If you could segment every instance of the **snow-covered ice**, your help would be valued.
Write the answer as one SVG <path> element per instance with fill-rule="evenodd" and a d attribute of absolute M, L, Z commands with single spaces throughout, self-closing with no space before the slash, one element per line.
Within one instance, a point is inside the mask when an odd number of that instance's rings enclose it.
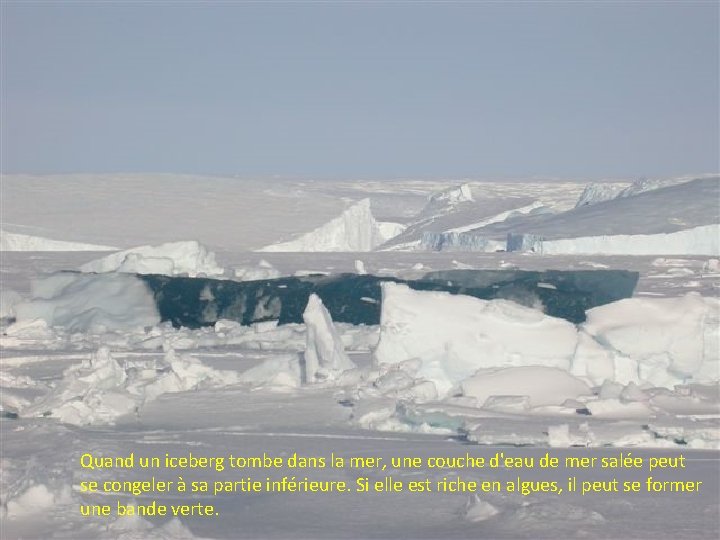
<path fill-rule="evenodd" d="M 703 297 L 695 293 L 689 293 L 684 296 L 672 298 L 631 298 L 588 310 L 588 321 L 581 328 L 604 348 L 602 352 L 584 360 L 585 347 L 579 346 L 575 357 L 586 366 L 587 373 L 598 383 L 602 382 L 599 376 L 592 377 L 591 373 L 606 369 L 605 377 L 625 384 L 631 381 L 649 383 L 653 385 L 671 388 L 675 385 L 693 382 L 706 383 L 717 383 L 720 379 L 720 302 L 719 298 Z M 580 374 L 580 370 L 575 363 L 575 373 Z M 599 349 L 588 346 L 590 351 Z"/>
<path fill-rule="evenodd" d="M 458 383 L 482 368 L 521 366 L 533 365 L 569 369 L 577 343 L 577 333 L 574 325 L 565 320 L 550 317 L 535 309 L 525 307 L 507 300 L 484 300 L 441 292 L 414 291 L 405 285 L 384 282 L 382 287 L 383 293 L 380 342 L 374 354 L 379 362 L 393 364 L 416 358 L 421 359 L 423 365 L 417 374 L 433 382 L 441 395 L 446 395 Z"/>
<path fill-rule="evenodd" d="M 145 284 L 134 276 L 122 274 L 98 275 L 88 275 L 72 273 L 62 273 L 36 280 L 33 284 L 31 299 L 14 304 L 14 311 L 18 323 L 41 319 L 51 326 L 62 326 L 69 330 L 84 331 L 101 328 L 110 330 L 129 329 L 157 324 L 161 320 L 151 293 Z"/>
<path fill-rule="evenodd" d="M 718 459 L 720 432 L 718 263 L 712 237 L 718 224 L 716 175 L 630 183 L 626 178 L 589 187 L 586 181 L 401 180 L 386 182 L 243 181 L 229 178 L 107 175 L 48 178 L 4 176 L 3 229 L 88 245 L 130 248 L 104 257 L 85 251 L 4 251 L 0 265 L 0 441 L 0 529 L 2 538 L 248 538 L 271 537 L 515 538 L 563 537 L 716 538 L 720 518 Z M 112 501 L 108 494 L 79 492 L 80 481 L 113 478 L 111 471 L 84 471 L 74 462 L 84 451 L 100 455 L 229 454 L 280 454 L 396 457 L 486 456 L 499 451 L 539 459 L 550 450 L 558 457 L 607 457 L 630 451 L 641 457 L 686 455 L 688 469 L 663 473 L 663 478 L 703 479 L 707 487 L 701 494 L 566 494 L 456 493 L 363 495 L 271 494 L 215 497 L 217 519 L 139 517 L 81 518 L 78 504 Z M 413 290 L 390 282 L 383 285 L 380 326 L 337 323 L 315 295 L 297 309 L 304 317 L 289 325 L 271 319 L 248 326 L 219 317 L 212 326 L 190 328 L 161 323 L 153 295 L 136 273 L 221 277 L 258 283 L 281 276 L 349 273 L 419 279 L 429 272 L 461 268 L 496 270 L 505 267 L 533 270 L 626 269 L 641 273 L 633 297 L 589 310 L 586 323 L 576 324 L 544 314 L 541 305 Z M 504 249 L 508 232 L 543 242 L 543 252 L 431 251 L 421 240 L 455 230 L 458 247 Z M 516 470 L 420 469 L 391 468 L 389 475 L 404 481 L 461 477 L 516 481 Z M 376 475 L 376 470 L 340 471 L 285 469 L 281 474 L 328 479 Z M 136 194 L 142 189 L 167 202 L 151 211 L 137 205 Z M 526 477 L 534 482 L 558 479 L 555 471 L 535 471 Z M 576 469 L 578 480 L 597 481 L 597 471 Z M 254 251 L 290 240 L 291 251 Z M 97 210 L 86 214 L 77 204 L 86 194 Z M 127 505 L 145 505 L 147 497 L 122 496 Z M 176 494 L 161 503 L 191 502 L 193 496 Z M 122 471 L 122 479 L 143 480 L 139 471 Z M 214 473 L 195 471 L 199 477 L 212 482 Z M 39 216 L 40 203 L 56 210 Z M 560 241 L 572 247 L 551 254 Z M 267 471 L 247 469 L 247 475 L 266 475 Z"/>
<path fill-rule="evenodd" d="M 461 381 L 462 394 L 476 399 L 479 405 L 484 405 L 489 398 L 497 396 L 527 396 L 530 407 L 537 407 L 545 405 L 561 405 L 568 400 L 592 394 L 590 387 L 582 381 L 573 376 L 567 371 L 559 368 L 530 366 L 493 369 L 480 369 L 471 376 Z"/>

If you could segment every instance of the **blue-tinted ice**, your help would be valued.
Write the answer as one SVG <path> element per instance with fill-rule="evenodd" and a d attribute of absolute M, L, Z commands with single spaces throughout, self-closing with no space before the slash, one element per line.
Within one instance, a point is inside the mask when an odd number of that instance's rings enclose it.
<path fill-rule="evenodd" d="M 531 307 L 541 307 L 547 314 L 577 323 L 584 321 L 587 309 L 631 296 L 638 279 L 638 273 L 621 270 L 557 271 L 486 270 L 450 270 L 427 273 L 422 279 L 410 280 L 369 275 L 343 274 L 324 276 L 292 277 L 242 282 L 204 278 L 174 277 L 155 275 L 139 275 L 152 291 L 162 319 L 176 326 L 196 327 L 213 325 L 218 319 L 229 319 L 248 325 L 261 321 L 278 320 L 279 324 L 300 323 L 310 295 L 314 293 L 320 297 L 335 322 L 372 325 L 380 324 L 381 282 L 405 283 L 414 290 L 443 291 L 486 299 L 506 298 Z"/>

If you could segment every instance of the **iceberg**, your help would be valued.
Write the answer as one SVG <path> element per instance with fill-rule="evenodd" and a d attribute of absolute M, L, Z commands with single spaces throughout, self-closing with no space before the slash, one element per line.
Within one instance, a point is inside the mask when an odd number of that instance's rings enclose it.
<path fill-rule="evenodd" d="M 630 296 L 638 279 L 638 273 L 616 270 L 558 271 L 537 272 L 513 270 L 494 271 L 478 270 L 456 270 L 429 273 L 417 281 L 363 274 L 344 274 L 321 276 L 287 277 L 267 280 L 237 282 L 224 280 L 146 275 L 139 276 L 153 292 L 162 321 L 171 321 L 174 326 L 196 327 L 213 325 L 220 319 L 234 320 L 244 325 L 270 320 L 278 320 L 279 324 L 300 323 L 311 294 L 317 294 L 335 322 L 374 325 L 380 323 L 381 284 L 387 282 L 403 283 L 416 290 L 440 291 L 486 299 L 502 298 L 528 306 L 541 307 L 549 315 L 577 322 L 585 321 L 585 310 Z"/>
<path fill-rule="evenodd" d="M 382 284 L 383 296 L 379 343 L 374 355 L 378 363 L 395 364 L 418 358 L 423 362 L 416 376 L 433 382 L 441 396 L 447 396 L 456 385 L 482 368 L 501 368 L 533 365 L 565 369 L 570 368 L 577 343 L 577 333 L 575 325 L 565 320 L 548 316 L 537 310 L 505 300 L 485 300 L 438 291 L 416 291 L 404 284 L 387 282 Z"/>
<path fill-rule="evenodd" d="M 507 251 L 530 251 L 548 255 L 571 254 L 638 255 L 720 255 L 720 224 L 711 224 L 668 233 L 623 235 L 609 235 L 569 238 L 547 239 L 536 235 L 508 234 Z"/>
<path fill-rule="evenodd" d="M 234 281 L 208 278 L 146 274 L 86 274 L 75 272 L 60 272 L 35 281 L 30 301 L 16 303 L 13 309 L 19 323 L 41 318 L 50 326 L 62 326 L 76 331 L 103 330 L 122 330 L 153 325 L 168 320 L 175 327 L 195 328 L 214 325 L 223 319 L 247 326 L 273 320 L 280 324 L 301 323 L 311 295 L 316 294 L 334 322 L 358 325 L 377 325 L 381 321 L 382 283 L 399 283 L 420 291 L 443 291 L 451 294 L 484 299 L 502 299 L 542 310 L 549 316 L 562 318 L 575 323 L 583 322 L 587 310 L 631 295 L 638 278 L 637 273 L 617 270 L 555 271 L 538 272 L 514 270 L 449 270 L 428 273 L 420 279 L 411 280 L 362 274 L 312 275 L 248 281 Z"/>
<path fill-rule="evenodd" d="M 114 253 L 102 258 L 84 264 L 80 268 L 81 272 L 92 273 L 121 272 L 126 273 L 175 275 L 180 274 L 187 274 L 192 277 L 203 274 L 209 276 L 219 276 L 224 273 L 224 269 L 218 266 L 215 259 L 215 254 L 197 241 L 183 241 L 162 244 L 157 246 L 145 245 Z"/>
<path fill-rule="evenodd" d="M 543 311 L 549 315 L 566 319 L 573 322 L 581 322 L 585 320 L 585 311 L 593 307 L 608 304 L 632 295 L 638 279 L 638 273 L 621 270 L 593 270 L 571 271 L 473 270 L 457 269 L 431 272 L 424 275 L 422 280 L 437 283 L 444 283 L 450 291 L 486 299 L 501 298 L 511 300 L 528 307 L 542 307 Z"/>
<path fill-rule="evenodd" d="M 154 325 L 160 322 L 160 317 L 151 291 L 144 282 L 133 275 L 121 274 L 100 274 L 96 275 L 62 272 L 36 280 L 32 284 L 31 300 L 16 303 L 13 307 L 18 326 L 37 319 L 43 320 L 49 326 L 61 326 L 70 331 L 85 331 L 130 330 Z"/>
<path fill-rule="evenodd" d="M 689 293 L 685 296 L 673 298 L 630 298 L 589 310 L 587 321 L 581 327 L 581 335 L 587 335 L 577 349 L 573 373 L 589 379 L 595 384 L 601 384 L 603 379 L 610 379 L 622 384 L 635 383 L 648 383 L 654 386 L 672 388 L 678 384 L 718 382 L 720 366 L 720 299 Z"/>
<path fill-rule="evenodd" d="M 363 199 L 347 209 L 338 217 L 316 229 L 290 241 L 267 246 L 259 250 L 263 252 L 366 252 L 371 251 L 402 231 L 404 228 L 401 224 L 389 223 L 384 224 L 376 221 L 371 212 L 370 199 Z"/>

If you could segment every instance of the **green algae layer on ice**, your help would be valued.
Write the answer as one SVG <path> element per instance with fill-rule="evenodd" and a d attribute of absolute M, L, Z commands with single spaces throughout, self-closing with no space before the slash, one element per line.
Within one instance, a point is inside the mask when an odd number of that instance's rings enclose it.
<path fill-rule="evenodd" d="M 485 299 L 508 299 L 524 305 L 541 309 L 547 314 L 576 323 L 584 322 L 586 310 L 631 296 L 638 279 L 638 273 L 622 270 L 550 271 L 494 270 L 449 270 L 428 273 L 420 279 L 410 280 L 369 275 L 347 274 L 290 277 L 244 282 L 204 278 L 174 277 L 155 275 L 138 275 L 152 291 L 162 320 L 171 322 L 174 326 L 194 328 L 213 325 L 220 319 L 233 320 L 245 325 L 277 319 L 278 324 L 300 323 L 310 295 L 314 293 L 319 296 L 335 322 L 371 325 L 380 324 L 381 284 L 385 282 L 402 283 L 417 291 L 442 291 Z"/>

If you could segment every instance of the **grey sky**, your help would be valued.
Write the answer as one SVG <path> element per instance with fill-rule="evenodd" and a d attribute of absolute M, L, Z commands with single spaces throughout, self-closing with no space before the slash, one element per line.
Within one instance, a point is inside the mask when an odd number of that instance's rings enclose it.
<path fill-rule="evenodd" d="M 176 172 L 341 177 L 446 176 L 493 176 L 628 177 L 716 171 L 718 167 L 718 2 L 455 3 L 163 3 L 2 2 L 2 168 L 4 172 Z"/>

